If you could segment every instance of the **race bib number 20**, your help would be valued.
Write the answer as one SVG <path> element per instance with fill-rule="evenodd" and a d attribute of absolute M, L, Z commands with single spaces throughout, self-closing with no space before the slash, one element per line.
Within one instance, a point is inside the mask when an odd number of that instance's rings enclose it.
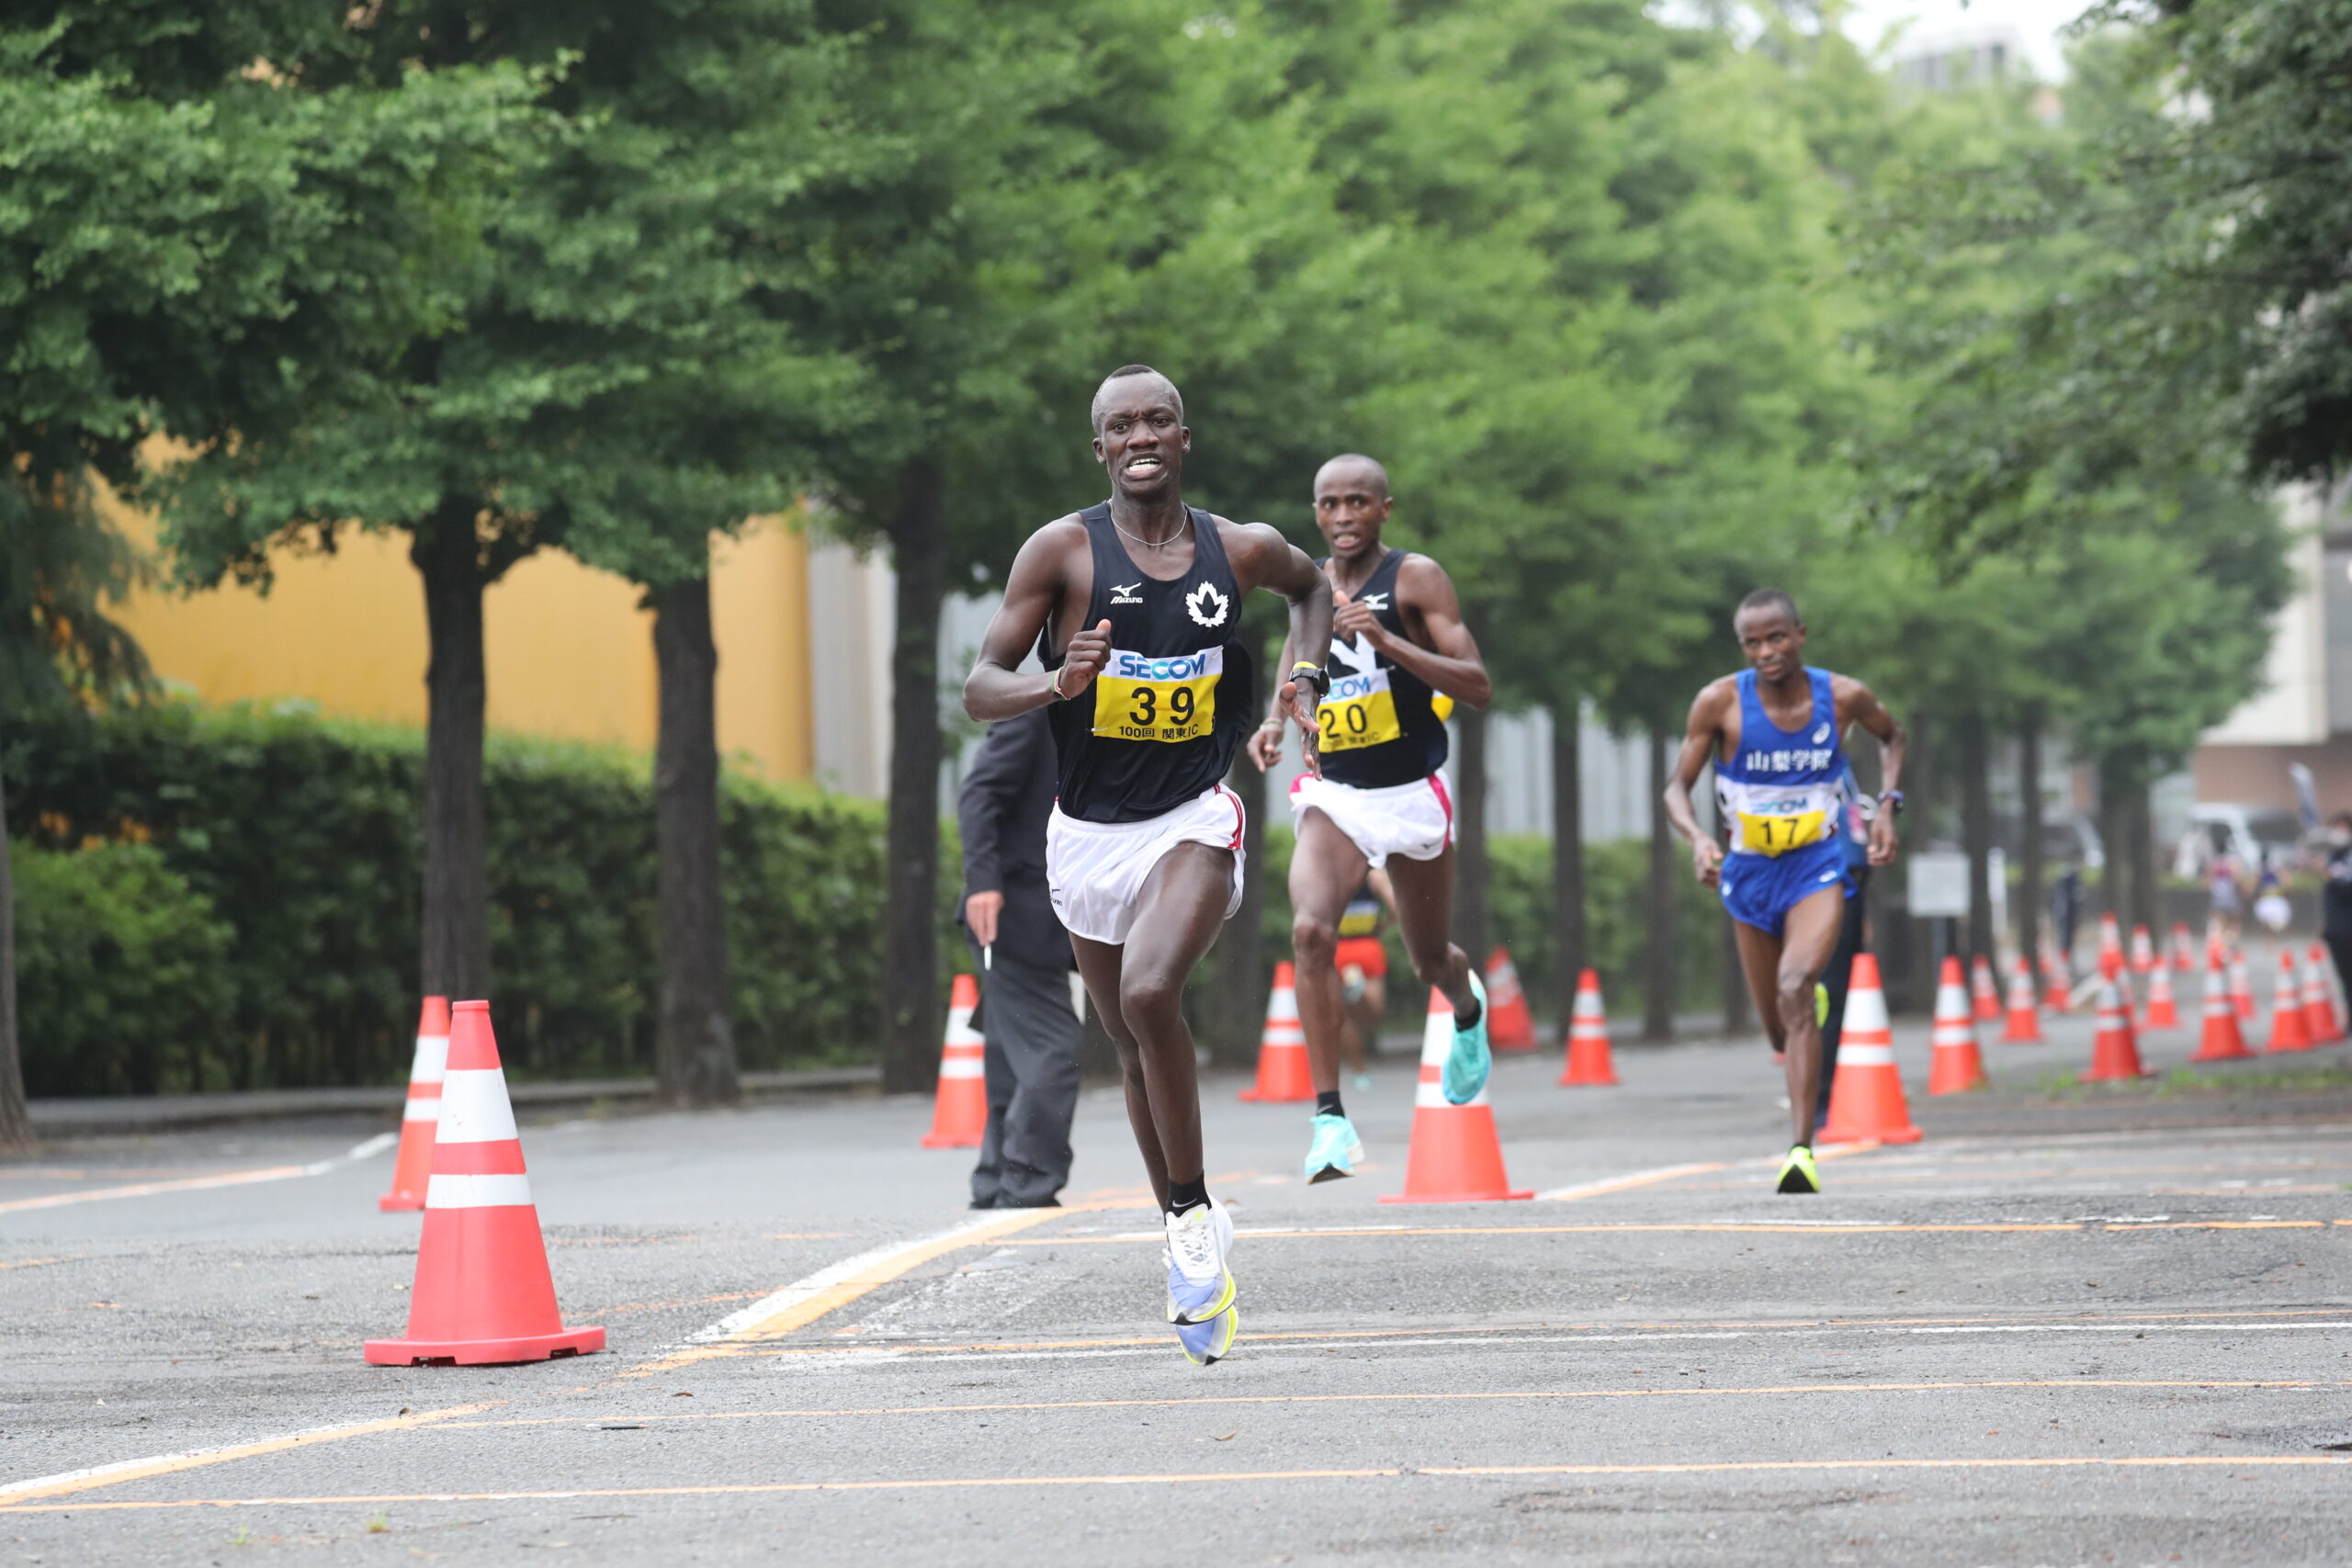
<path fill-rule="evenodd" d="M 1105 669 L 1095 678 L 1092 734 L 1100 738 L 1174 743 L 1207 736 L 1214 724 L 1216 689 L 1222 673 L 1222 647 L 1190 654 L 1156 657 L 1114 649 Z"/>
<path fill-rule="evenodd" d="M 1401 729 L 1386 670 L 1379 670 L 1346 675 L 1336 681 L 1317 709 L 1322 751 L 1331 752 L 1369 747 L 1400 739 Z"/>

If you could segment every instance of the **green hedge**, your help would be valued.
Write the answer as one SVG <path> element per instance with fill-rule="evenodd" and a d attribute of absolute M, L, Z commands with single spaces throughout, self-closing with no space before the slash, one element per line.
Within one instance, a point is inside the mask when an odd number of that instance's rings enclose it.
<path fill-rule="evenodd" d="M 400 1081 L 409 1066 L 417 1002 L 420 732 L 279 711 L 166 704 L 96 716 L 67 715 L 11 730 L 0 752 L 10 824 L 40 851 L 152 844 L 140 853 L 28 854 L 19 915 L 33 931 L 104 927 L 123 943 L 122 908 L 135 885 L 153 888 L 156 922 L 186 928 L 98 968 L 78 1013 L 66 1010 L 46 976 L 71 972 L 71 957 L 40 956 L 23 1014 L 28 1055 L 45 1060 L 90 1049 L 89 1019 L 107 1018 L 153 1056 L 152 1069 L 105 1054 L 47 1082 L 112 1088 L 215 1089 Z M 492 736 L 485 757 L 496 1018 L 503 1057 L 518 1077 L 628 1075 L 650 1071 L 655 976 L 653 818 L 648 759 L 615 750 Z M 747 1069 L 870 1058 L 876 1029 L 883 819 L 877 805 L 729 774 L 722 807 L 737 1040 Z M 216 927 L 227 939 L 215 964 L 226 1002 L 198 985 L 182 1013 L 163 1009 L 149 976 L 199 953 Z"/>

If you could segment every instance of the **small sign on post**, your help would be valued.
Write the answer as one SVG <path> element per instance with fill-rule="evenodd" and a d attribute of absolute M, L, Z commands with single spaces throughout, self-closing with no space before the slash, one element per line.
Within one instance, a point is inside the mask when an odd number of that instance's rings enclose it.
<path fill-rule="evenodd" d="M 1964 852 L 1917 852 L 1906 857 L 1907 888 L 1906 903 L 1911 915 L 1922 918 L 1964 918 L 1969 912 L 1969 862 Z"/>

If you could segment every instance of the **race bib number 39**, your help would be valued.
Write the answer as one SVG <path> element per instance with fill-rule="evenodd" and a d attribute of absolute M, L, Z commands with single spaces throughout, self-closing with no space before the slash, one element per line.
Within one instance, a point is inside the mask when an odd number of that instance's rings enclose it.
<path fill-rule="evenodd" d="M 1190 654 L 1157 657 L 1114 649 L 1107 665 L 1093 683 L 1095 697 L 1092 734 L 1100 738 L 1174 743 L 1193 739 L 1209 734 L 1214 723 L 1216 689 L 1222 673 L 1222 647 Z"/>
<path fill-rule="evenodd" d="M 1825 835 L 1826 814 L 1821 809 L 1792 813 L 1761 815 L 1742 811 L 1737 814 L 1740 850 L 1772 856 L 1818 842 Z"/>
<path fill-rule="evenodd" d="M 1321 734 L 1320 748 L 1325 753 L 1358 749 L 1399 739 L 1401 731 L 1386 670 L 1378 670 L 1340 677 L 1319 705 L 1317 715 Z"/>

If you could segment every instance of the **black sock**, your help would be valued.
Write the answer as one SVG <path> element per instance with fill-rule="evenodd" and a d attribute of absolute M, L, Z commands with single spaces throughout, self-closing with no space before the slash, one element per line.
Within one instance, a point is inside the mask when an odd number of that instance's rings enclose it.
<path fill-rule="evenodd" d="M 1455 1010 L 1454 1017 L 1456 1029 L 1465 1031 L 1477 1025 L 1482 1010 L 1481 1005 L 1474 995 L 1466 1012 L 1460 1009 Z"/>
<path fill-rule="evenodd" d="M 1170 1184 L 1169 1213 L 1180 1215 L 1209 1201 L 1204 1176 L 1186 1181 L 1171 1180 Z"/>
<path fill-rule="evenodd" d="M 1317 1092 L 1315 1115 L 1325 1115 L 1344 1116 L 1340 1094 L 1338 1090 Z"/>

